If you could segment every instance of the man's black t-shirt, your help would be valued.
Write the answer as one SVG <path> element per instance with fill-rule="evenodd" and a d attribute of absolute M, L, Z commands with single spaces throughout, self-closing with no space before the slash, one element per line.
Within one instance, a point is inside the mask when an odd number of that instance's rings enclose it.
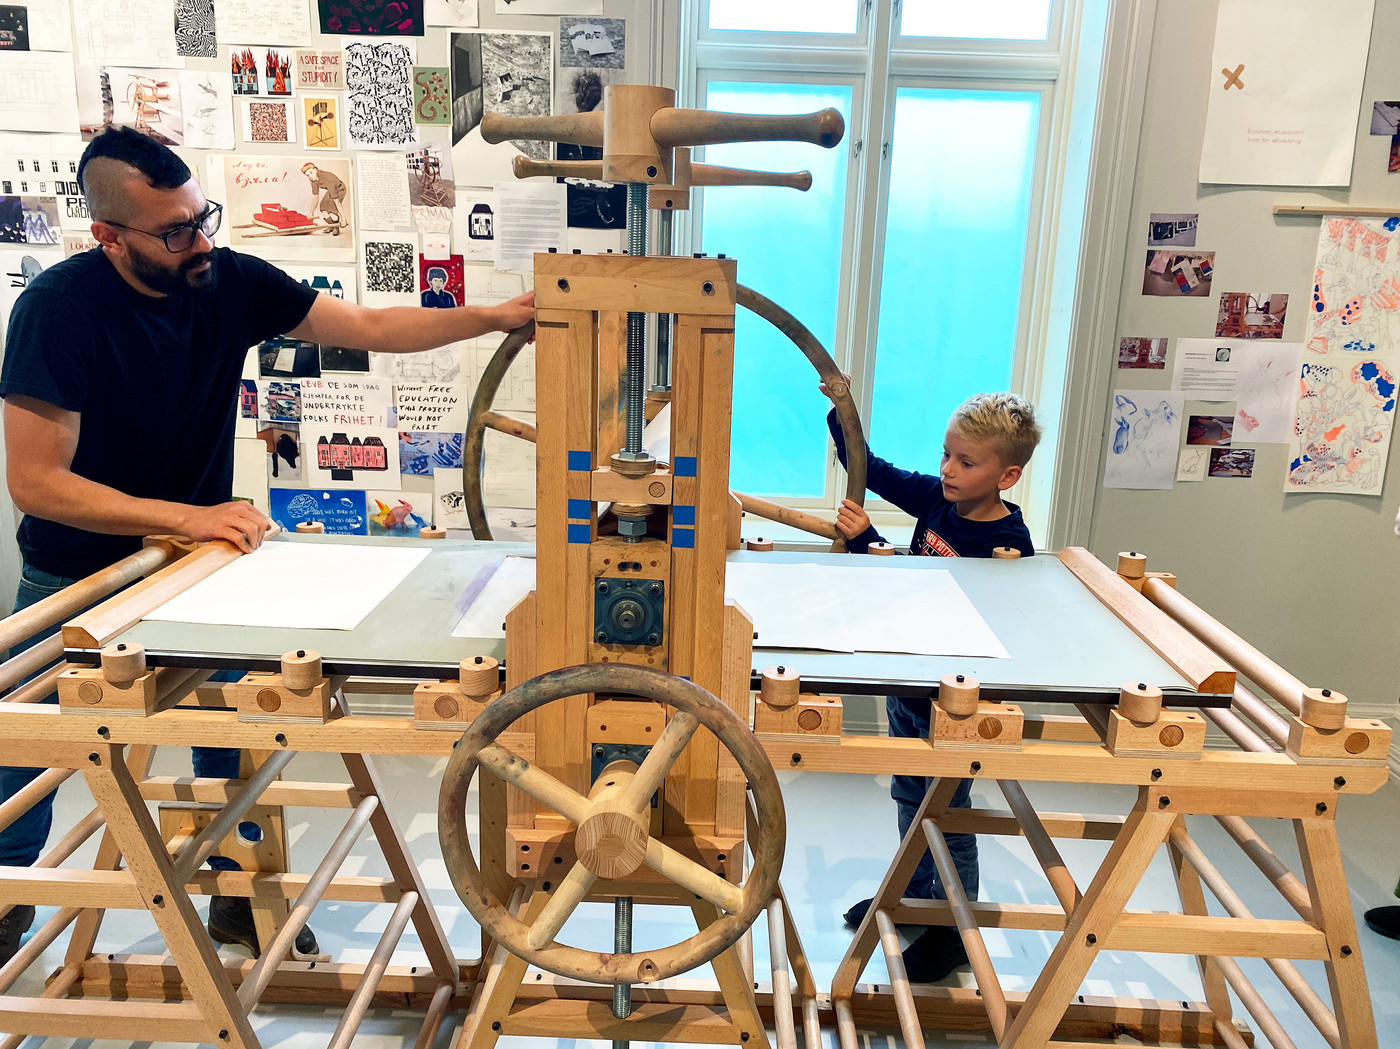
<path fill-rule="evenodd" d="M 99 248 L 72 257 L 39 274 L 18 299 L 11 313 L 0 380 L 0 396 L 25 395 L 82 415 L 72 472 L 132 496 L 212 506 L 231 499 L 234 428 L 239 379 L 248 347 L 298 326 L 306 316 L 317 293 L 259 258 L 220 248 L 212 253 L 216 284 L 206 291 L 152 299 L 129 286 Z M 26 515 L 17 534 L 24 561 L 36 568 L 65 577 L 83 577 L 140 548 L 140 537 L 102 535 Z"/>

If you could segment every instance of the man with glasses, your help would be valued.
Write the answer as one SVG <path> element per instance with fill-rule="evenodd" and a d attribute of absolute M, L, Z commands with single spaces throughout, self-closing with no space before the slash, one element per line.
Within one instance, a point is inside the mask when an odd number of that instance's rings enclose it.
<path fill-rule="evenodd" d="M 201 541 L 224 538 L 249 553 L 259 545 L 270 522 L 248 503 L 232 500 L 233 437 L 240 376 L 248 348 L 276 335 L 343 347 L 388 352 L 413 352 L 520 326 L 534 318 L 532 293 L 493 307 L 371 309 L 310 289 L 259 258 L 212 245 L 223 207 L 207 200 L 185 163 L 170 149 L 129 128 L 113 128 L 92 139 L 77 170 L 100 247 L 58 263 L 34 279 L 12 309 L 0 378 L 9 491 L 24 516 L 17 534 L 23 561 L 16 611 L 141 548 L 141 536 L 173 532 Z M 38 858 L 50 830 L 53 794 L 0 833 L 0 866 L 29 866 Z M 218 940 L 258 947 L 247 900 L 216 897 L 211 905 L 210 931 Z M 0 965 L 13 955 L 34 915 L 33 907 L 14 907 L 0 919 Z M 195 775 L 228 778 L 238 776 L 238 750 L 195 748 Z M 13 796 L 43 770 L 0 768 L 0 803 Z M 315 936 L 305 929 L 296 946 L 305 954 L 316 951 Z"/>

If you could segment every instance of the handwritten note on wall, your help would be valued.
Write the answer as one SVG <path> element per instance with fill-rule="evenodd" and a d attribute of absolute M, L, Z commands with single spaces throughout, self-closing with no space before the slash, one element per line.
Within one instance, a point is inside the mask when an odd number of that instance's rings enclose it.
<path fill-rule="evenodd" d="M 465 384 L 400 383 L 395 385 L 398 415 L 399 431 L 437 432 L 464 432 L 468 420 L 471 398 L 471 388 Z"/>
<path fill-rule="evenodd" d="M 308 378 L 301 382 L 302 422 L 327 425 L 386 427 L 390 425 L 388 418 L 393 402 L 392 385 L 388 380 L 374 378 L 339 377 L 335 378 Z"/>

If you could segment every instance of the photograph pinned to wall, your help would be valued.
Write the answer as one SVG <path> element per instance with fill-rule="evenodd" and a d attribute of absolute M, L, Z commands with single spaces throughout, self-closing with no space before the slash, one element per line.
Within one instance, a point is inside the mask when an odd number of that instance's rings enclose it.
<path fill-rule="evenodd" d="M 1116 390 L 1114 394 L 1104 482 L 1105 488 L 1168 489 L 1172 487 L 1180 440 L 1184 395 L 1174 391 L 1136 390 Z"/>
<path fill-rule="evenodd" d="M 550 158 L 550 143 L 522 140 L 488 145 L 480 135 L 479 124 L 485 110 L 512 115 L 545 115 L 551 113 L 553 88 L 553 35 L 549 33 L 453 33 L 450 60 L 452 87 L 452 138 L 454 163 L 458 172 L 471 172 L 472 181 L 480 186 L 513 179 L 512 162 L 519 152 L 540 160 Z"/>
<path fill-rule="evenodd" d="M 8 45 L 0 34 L 0 50 L 72 52 L 74 48 L 69 0 L 30 0 L 19 2 L 11 2 L 0 6 L 0 10 L 10 10 L 15 16 L 0 21 L 0 25 L 15 34 Z M 21 47 L 20 35 L 24 38 Z"/>
<path fill-rule="evenodd" d="M 293 80 L 292 67 L 295 60 L 295 52 L 287 49 L 263 46 L 257 47 L 246 46 L 231 50 L 231 78 L 233 94 L 239 96 L 290 97 L 293 92 Z"/>
<path fill-rule="evenodd" d="M 400 486 L 397 432 L 384 428 L 302 424 L 302 439 L 306 452 L 307 476 L 311 487 L 339 488 L 372 487 L 395 490 Z"/>
<path fill-rule="evenodd" d="M 414 95 L 414 122 L 421 126 L 451 126 L 451 114 L 450 67 L 414 66 L 412 70 L 412 80 Z"/>
<path fill-rule="evenodd" d="M 1315 279 L 1305 348 L 1317 354 L 1388 352 L 1400 347 L 1400 218 L 1361 218 L 1328 216 L 1322 220 L 1315 266 Z"/>
<path fill-rule="evenodd" d="M 291 277 L 317 291 L 352 302 L 357 301 L 357 272 L 354 266 L 338 266 L 288 263 L 279 267 Z"/>
<path fill-rule="evenodd" d="M 214 0 L 174 0 L 176 54 L 186 58 L 217 58 L 217 51 Z"/>
<path fill-rule="evenodd" d="M 605 87 L 625 83 L 626 48 L 625 19 L 562 18 L 559 51 L 555 76 L 554 113 L 559 114 L 590 112 L 601 109 Z"/>
<path fill-rule="evenodd" d="M 49 196 L 22 196 L 18 197 L 0 197 L 0 243 L 12 243 L 54 247 L 60 245 L 62 234 L 59 219 L 57 198 Z"/>
<path fill-rule="evenodd" d="M 1235 433 L 1255 444 L 1287 444 L 1292 436 L 1304 350 L 1301 343 L 1255 343 L 1240 347 L 1237 352 Z"/>
<path fill-rule="evenodd" d="M 569 176 L 556 179 L 566 187 L 567 225 L 574 228 L 614 230 L 626 230 L 626 186 L 599 180 Z M 560 143 L 557 148 L 559 160 L 602 160 L 602 147 Z"/>
<path fill-rule="evenodd" d="M 270 516 L 285 531 L 295 533 L 298 523 L 319 523 L 323 525 L 325 534 L 350 535 L 368 535 L 365 511 L 365 492 L 349 490 L 333 492 L 273 487 L 269 493 Z"/>
<path fill-rule="evenodd" d="M 339 96 L 323 96 L 303 95 L 300 100 L 307 147 L 313 149 L 340 150 L 339 123 Z"/>
<path fill-rule="evenodd" d="M 257 352 L 260 377 L 302 378 L 319 376 L 319 355 L 315 343 L 284 336 L 274 336 L 257 345 Z"/>
<path fill-rule="evenodd" d="M 235 148 L 234 122 L 230 84 L 222 74 L 207 70 L 185 70 L 178 73 L 182 107 L 184 144 L 187 148 L 204 149 L 231 150 Z"/>
<path fill-rule="evenodd" d="M 413 42 L 368 41 L 358 40 L 345 45 L 346 128 L 350 145 L 358 148 L 385 149 L 401 147 L 415 141 L 416 133 L 413 118 L 413 92 L 411 72 L 416 52 Z"/>
<path fill-rule="evenodd" d="M 1400 133 L 1400 101 L 1373 101 L 1370 129 L 1370 135 L 1394 136 Z"/>
<path fill-rule="evenodd" d="M 478 0 L 425 0 L 424 14 L 426 24 L 430 26 L 442 26 L 454 28 L 476 28 L 479 24 L 479 11 Z"/>
<path fill-rule="evenodd" d="M 465 294 L 462 255 L 453 255 L 445 260 L 427 260 L 420 255 L 418 260 L 420 301 L 423 307 L 436 308 L 453 308 L 465 304 Z"/>
<path fill-rule="evenodd" d="M 300 424 L 294 421 L 278 421 L 258 428 L 256 435 L 264 444 L 264 477 L 269 476 L 283 483 L 300 483 L 303 479 L 304 466 L 300 445 Z"/>
<path fill-rule="evenodd" d="M 416 275 L 417 246 L 413 240 L 395 237 L 381 238 L 377 236 L 367 236 L 362 245 L 361 275 L 365 292 L 411 294 L 418 290 Z"/>
<path fill-rule="evenodd" d="M 463 434 L 416 431 L 399 431 L 400 464 L 401 474 L 409 476 L 430 477 L 437 469 L 461 471 L 463 463 Z"/>
<path fill-rule="evenodd" d="M 367 374 L 369 370 L 369 351 L 323 344 L 319 344 L 321 374 L 334 373 Z"/>
<path fill-rule="evenodd" d="M 1244 339 L 1282 339 L 1289 296 L 1285 294 L 1221 292 L 1215 333 L 1217 338 Z"/>
<path fill-rule="evenodd" d="M 1221 447 L 1230 445 L 1234 420 L 1232 415 L 1213 416 L 1199 415 L 1189 415 L 1187 423 L 1186 445 L 1192 445 Z"/>
<path fill-rule="evenodd" d="M 295 52 L 295 86 L 298 91 L 327 92 L 344 91 L 344 53 L 338 50 L 332 51 L 301 49 Z"/>
<path fill-rule="evenodd" d="M 108 66 L 100 74 L 106 77 L 111 96 L 111 116 L 104 122 L 116 126 L 130 127 L 166 145 L 184 145 L 184 126 L 180 82 L 177 70 Z"/>
<path fill-rule="evenodd" d="M 1289 443 L 1289 464 L 1284 486 L 1285 492 L 1335 491 L 1343 494 L 1381 496 L 1395 412 L 1396 396 L 1396 370 L 1390 360 L 1374 355 L 1359 356 L 1337 353 L 1326 358 L 1306 357 L 1302 366 L 1294 432 Z"/>
<path fill-rule="evenodd" d="M 1154 213 L 1150 215 L 1148 243 L 1148 247 L 1195 247 L 1199 215 L 1195 213 Z"/>
<path fill-rule="evenodd" d="M 1210 449 L 1201 447 L 1186 447 L 1181 450 L 1178 462 L 1175 480 L 1179 482 L 1188 482 L 1205 480 L 1209 463 Z"/>
<path fill-rule="evenodd" d="M 1165 368 L 1167 353 L 1167 339 L 1163 337 L 1154 338 L 1146 337 L 1120 337 L 1117 367 L 1121 369 L 1146 369 L 1161 370 Z"/>
<path fill-rule="evenodd" d="M 1400 173 L 1400 134 L 1392 137 L 1390 148 L 1388 155 L 1387 167 L 1388 173 Z"/>
<path fill-rule="evenodd" d="M 367 492 L 367 503 L 369 535 L 418 538 L 420 529 L 431 526 L 433 500 L 431 494 L 422 494 L 410 492 L 372 492 Z"/>
<path fill-rule="evenodd" d="M 19 51 L 30 51 L 28 22 L 28 11 L 25 5 L 0 5 L 0 52 Z"/>
<path fill-rule="evenodd" d="M 603 0 L 495 0 L 496 14 L 561 15 L 598 15 L 602 13 Z"/>
<path fill-rule="evenodd" d="M 245 419 L 257 419 L 259 415 L 259 393 L 256 381 L 251 379 L 240 379 L 239 417 Z"/>
<path fill-rule="evenodd" d="M 244 99 L 240 100 L 243 140 L 250 144 L 282 144 L 295 143 L 298 120 L 295 104 L 292 100 L 278 99 Z"/>
<path fill-rule="evenodd" d="M 1247 478 L 1252 477 L 1256 450 L 1243 448 L 1212 448 L 1209 452 L 1210 456 L 1208 475 L 1213 478 Z"/>
<path fill-rule="evenodd" d="M 425 26 L 423 0 L 317 0 L 321 32 L 325 34 L 342 35 L 423 36 Z"/>
<path fill-rule="evenodd" d="M 260 392 L 258 415 L 261 420 L 272 422 L 301 422 L 301 389 L 298 382 L 268 381 L 259 384 Z"/>
<path fill-rule="evenodd" d="M 1162 249 L 1147 251 L 1144 273 L 1143 295 L 1206 297 L 1210 295 L 1215 252 L 1184 252 Z"/>
<path fill-rule="evenodd" d="M 431 140 L 416 143 L 404 150 L 404 161 L 408 184 L 410 205 L 451 208 L 456 206 L 456 194 L 452 156 L 450 146 L 444 141 Z"/>
<path fill-rule="evenodd" d="M 453 240 L 464 260 L 475 262 L 491 262 L 494 258 L 494 194 L 484 191 L 459 189 L 457 193 L 458 204 L 453 213 Z"/>
<path fill-rule="evenodd" d="M 323 152 L 314 157 L 291 155 L 217 155 L 209 158 L 209 198 L 225 202 L 224 222 L 215 240 L 221 245 L 246 250 L 251 248 L 267 258 L 353 263 L 355 256 L 354 201 L 350 186 L 350 159 L 342 156 L 332 157 Z"/>
<path fill-rule="evenodd" d="M 261 75 L 257 59 L 249 46 L 241 49 L 233 49 L 230 56 L 232 93 L 236 96 L 258 96 L 263 94 Z"/>
<path fill-rule="evenodd" d="M 433 514 L 434 527 L 445 529 L 455 528 L 462 529 L 470 528 L 470 523 L 467 513 L 462 470 L 458 469 L 443 469 L 434 471 Z"/>

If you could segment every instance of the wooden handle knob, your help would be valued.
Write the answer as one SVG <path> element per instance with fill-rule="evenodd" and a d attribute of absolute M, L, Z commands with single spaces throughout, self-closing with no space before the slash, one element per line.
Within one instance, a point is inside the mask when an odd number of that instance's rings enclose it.
<path fill-rule="evenodd" d="M 657 144 L 663 148 L 737 142 L 770 141 L 804 141 L 830 148 L 839 143 L 844 135 L 845 122 L 839 111 L 831 108 L 807 114 L 777 115 L 760 115 L 667 108 L 658 110 L 651 116 L 650 131 Z"/>
<path fill-rule="evenodd" d="M 867 549 L 867 553 L 877 556 L 892 556 L 896 554 L 896 550 L 894 546 L 887 542 L 871 542 Z"/>
<path fill-rule="evenodd" d="M 1128 552 L 1119 552 L 1117 562 L 1117 574 L 1126 579 L 1141 579 L 1145 576 L 1146 555 L 1134 551 Z"/>
<path fill-rule="evenodd" d="M 765 668 L 761 674 L 760 696 L 764 703 L 773 708 L 787 708 L 797 703 L 800 695 L 800 676 L 794 671 L 782 666 Z"/>
<path fill-rule="evenodd" d="M 494 694 L 500 688 L 499 669 L 499 661 L 491 656 L 476 656 L 461 661 L 459 668 L 459 680 L 460 690 L 469 697 L 480 699 Z"/>
<path fill-rule="evenodd" d="M 513 161 L 513 172 L 516 178 L 521 179 L 544 176 L 553 177 L 569 177 L 602 180 L 603 160 L 575 160 L 561 161 L 553 160 L 541 161 L 519 154 Z"/>
<path fill-rule="evenodd" d="M 1010 547 L 996 547 L 993 551 L 993 559 L 1018 559 L 1022 556 L 1018 549 Z"/>
<path fill-rule="evenodd" d="M 420 538 L 425 539 L 444 539 L 446 536 L 446 530 L 441 528 L 429 527 L 421 527 L 419 534 Z"/>
<path fill-rule="evenodd" d="M 766 186 L 795 189 L 804 192 L 810 189 L 812 182 L 811 171 L 779 172 L 769 172 L 697 163 L 691 165 L 691 186 Z"/>
<path fill-rule="evenodd" d="M 971 675 L 951 674 L 940 678 L 938 698 L 938 705 L 948 713 L 957 716 L 967 716 L 976 713 L 980 697 L 980 681 Z"/>
<path fill-rule="evenodd" d="M 323 678 L 320 653 L 314 650 L 301 649 L 290 651 L 284 654 L 281 661 L 282 684 L 285 688 L 296 690 L 314 688 Z"/>
<path fill-rule="evenodd" d="M 1120 689 L 1118 710 L 1121 715 L 1131 721 L 1142 724 L 1156 722 L 1160 717 L 1163 701 L 1162 690 L 1145 682 L 1130 682 L 1123 685 Z"/>
<path fill-rule="evenodd" d="M 323 522 L 301 522 L 296 525 L 295 531 L 300 534 L 324 534 L 325 527 Z"/>
<path fill-rule="evenodd" d="M 1344 728 L 1346 720 L 1348 699 L 1344 694 L 1328 689 L 1306 688 L 1303 693 L 1301 719 L 1306 724 L 1317 729 L 1330 731 Z M 104 653 L 104 673 L 105 671 L 105 651 Z"/>
<path fill-rule="evenodd" d="M 103 647 L 99 658 L 104 679 L 113 684 L 124 685 L 133 681 L 147 670 L 144 647 L 137 643 L 119 643 Z"/>
<path fill-rule="evenodd" d="M 768 552 L 772 551 L 774 547 L 773 541 L 759 537 L 746 541 L 746 548 L 751 551 Z"/>
<path fill-rule="evenodd" d="M 518 116 L 486 111 L 479 125 L 483 139 L 488 143 L 495 144 L 509 140 L 529 140 L 559 142 L 597 146 L 603 145 L 603 114 L 600 110 L 586 113 L 545 116 Z"/>

